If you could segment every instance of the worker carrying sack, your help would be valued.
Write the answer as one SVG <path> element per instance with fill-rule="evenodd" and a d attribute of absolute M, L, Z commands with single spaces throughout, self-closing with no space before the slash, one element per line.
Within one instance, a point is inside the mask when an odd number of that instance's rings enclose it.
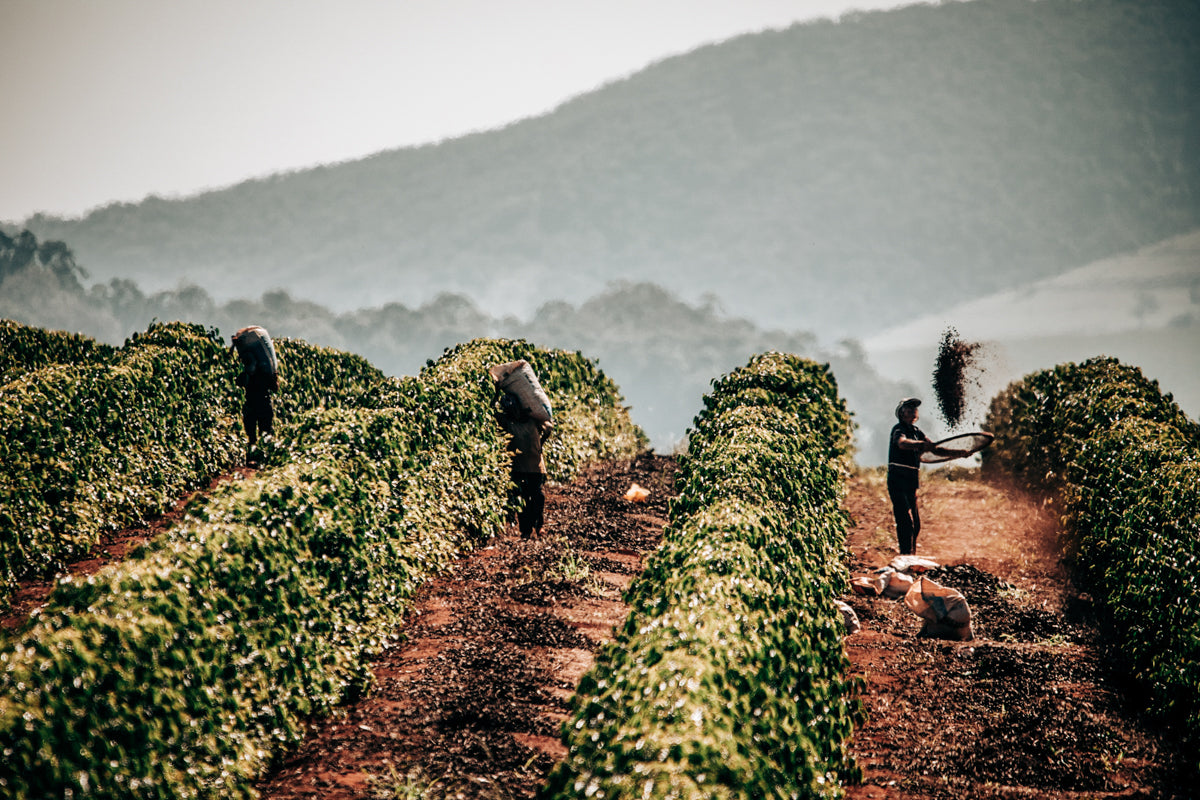
<path fill-rule="evenodd" d="M 255 378 L 264 379 L 266 384 L 272 390 L 278 390 L 278 365 L 273 343 L 267 331 L 259 326 L 248 326 L 240 329 L 233 335 L 232 341 L 241 359 L 248 380 Z"/>
<path fill-rule="evenodd" d="M 515 395 L 535 420 L 546 423 L 552 422 L 553 416 L 550 402 L 530 364 L 523 359 L 490 367 L 488 371 L 497 388 Z"/>

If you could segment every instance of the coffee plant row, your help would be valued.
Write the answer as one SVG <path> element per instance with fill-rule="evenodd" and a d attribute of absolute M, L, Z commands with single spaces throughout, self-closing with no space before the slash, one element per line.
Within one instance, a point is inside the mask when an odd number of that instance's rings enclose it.
<path fill-rule="evenodd" d="M 108 361 L 118 349 L 82 335 L 30 327 L 11 320 L 0 320 L 0 385 L 6 384 L 26 372 L 54 364 L 72 363 L 78 364 Z"/>
<path fill-rule="evenodd" d="M 991 403 L 988 424 L 998 437 L 982 463 L 985 471 L 996 470 L 1021 477 L 1030 485 L 1055 491 L 1062 501 L 1071 552 L 1081 585 L 1094 596 L 1109 624 L 1114 652 L 1146 693 L 1152 711 L 1180 731 L 1190 768 L 1200 778 L 1200 593 L 1200 427 L 1138 370 L 1107 357 L 1032 374 L 1008 387 Z"/>
<path fill-rule="evenodd" d="M 683 460 L 663 544 L 627 593 L 630 615 L 580 683 L 562 733 L 569 755 L 553 770 L 542 795 L 551 798 L 829 798 L 842 797 L 841 782 L 857 774 L 848 750 L 854 724 L 862 716 L 856 688 L 845 676 L 844 625 L 834 602 L 848 586 L 843 551 L 847 520 L 841 507 L 849 450 L 849 418 L 828 368 L 793 356 L 767 352 L 716 382 L 690 432 L 689 453 Z"/>
<path fill-rule="evenodd" d="M 416 588 L 464 549 L 500 532 L 506 521 L 508 458 L 485 365 L 525 357 L 539 369 L 559 423 L 550 457 L 556 475 L 589 458 L 629 457 L 645 447 L 646 438 L 630 421 L 614 385 L 580 355 L 548 352 L 522 342 L 479 340 L 447 353 L 415 378 L 363 380 L 333 404 L 340 368 L 333 362 L 300 381 L 301 349 L 280 349 L 281 372 L 288 368 L 301 391 L 326 402 L 295 412 L 264 447 L 265 467 L 245 480 L 222 484 L 208 499 L 191 503 L 181 521 L 130 559 L 89 576 L 61 580 L 44 609 L 23 630 L 0 639 L 0 795 L 13 798 L 253 798 L 252 780 L 300 739 L 302 722 L 369 687 L 368 658 L 392 638 Z M 219 385 L 226 382 L 225 355 L 212 352 Z M 355 357 L 345 356 L 346 373 L 358 369 Z"/>
<path fill-rule="evenodd" d="M 0 400 L 0 606 L 6 605 L 18 580 L 53 575 L 68 561 L 84 556 L 105 532 L 131 526 L 168 509 L 184 491 L 201 486 L 243 457 L 240 411 L 241 391 L 233 384 L 240 363 L 214 331 L 179 323 L 155 325 L 117 349 L 91 340 L 5 322 L 1 328 L 7 379 Z M 385 377 L 362 358 L 285 339 L 277 347 L 284 378 L 277 401 L 281 424 L 307 409 L 350 403 Z"/>

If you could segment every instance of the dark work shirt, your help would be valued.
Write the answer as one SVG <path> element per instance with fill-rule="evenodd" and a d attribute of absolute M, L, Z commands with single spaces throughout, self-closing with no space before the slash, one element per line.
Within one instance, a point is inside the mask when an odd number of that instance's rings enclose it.
<path fill-rule="evenodd" d="M 928 441 L 928 437 L 918 428 L 914 425 L 898 422 L 892 429 L 890 436 L 888 460 L 890 471 L 895 464 L 915 470 L 919 469 L 920 461 L 920 451 L 916 450 L 901 448 L 898 443 L 899 438 L 903 437 L 911 439 Z"/>
<path fill-rule="evenodd" d="M 247 395 L 266 396 L 274 389 L 275 376 L 263 369 L 252 370 L 244 369 L 235 382 L 246 390 Z"/>
<path fill-rule="evenodd" d="M 513 454 L 512 472 L 542 473 L 546 471 L 542 453 L 542 444 L 549 432 L 548 426 L 527 416 L 518 421 L 506 416 L 501 419 L 502 427 L 512 435 L 507 447 Z"/>

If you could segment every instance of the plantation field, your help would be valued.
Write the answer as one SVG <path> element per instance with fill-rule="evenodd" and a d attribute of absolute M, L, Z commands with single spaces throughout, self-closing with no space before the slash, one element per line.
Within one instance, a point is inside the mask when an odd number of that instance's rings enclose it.
<path fill-rule="evenodd" d="M 899 601 L 851 593 L 849 577 L 887 564 L 896 553 L 883 475 L 850 462 L 850 418 L 829 367 L 783 353 L 764 353 L 711 384 L 681 456 L 651 455 L 612 383 L 583 356 L 502 340 L 477 340 L 448 350 L 414 379 L 390 380 L 356 356 L 284 340 L 279 429 L 243 467 L 229 357 L 216 333 L 172 322 L 113 349 L 7 326 L 0 526 L 4 615 L 0 629 L 0 796 L 138 798 L 637 797 L 987 798 L 1184 797 L 1199 772 L 1200 656 L 1197 650 L 1200 428 L 1136 369 L 1102 357 L 1027 376 L 992 399 L 987 426 L 999 435 L 979 467 L 926 473 L 920 554 L 939 563 L 928 576 L 963 593 L 973 610 L 974 638 L 954 642 L 920 636 L 921 621 Z M 504 446 L 486 366 L 520 357 L 534 364 L 555 407 L 546 534 L 535 541 L 515 536 Z M 863 627 L 849 632 L 837 601 L 850 602 Z M 634 481 L 651 490 L 645 504 L 624 496 Z"/>
<path fill-rule="evenodd" d="M 987 486 L 974 476 L 957 482 L 939 480 L 926 487 L 928 555 L 975 583 L 961 586 L 975 604 L 977 640 L 957 645 L 915 637 L 921 622 L 893 600 L 852 598 L 865 628 L 846 640 L 854 671 L 864 678 L 868 720 L 856 736 L 854 752 L 864 769 L 864 782 L 845 786 L 846 797 L 903 800 L 943 798 L 1079 798 L 1188 796 L 1168 767 L 1177 757 L 1172 744 L 1120 699 L 1121 684 L 1103 662 L 1099 630 L 1073 596 L 1057 559 L 1053 515 L 1020 491 Z M 532 543 L 508 536 L 455 566 L 451 577 L 434 583 L 421 603 L 422 615 L 409 620 L 419 634 L 376 663 L 389 687 L 317 727 L 301 752 L 260 785 L 264 799 L 410 797 L 533 798 L 551 764 L 566 755 L 556 731 L 568 709 L 567 698 L 596 645 L 625 614 L 616 589 L 628 584 L 632 567 L 657 540 L 646 526 L 665 516 L 668 467 L 661 461 L 605 464 L 549 495 L 550 540 Z M 846 542 L 857 565 L 876 566 L 894 556 L 886 496 L 875 475 L 853 477 L 846 505 L 856 521 Z M 627 503 L 619 497 L 632 479 L 656 490 L 648 507 Z M 556 568 L 567 553 L 579 560 L 580 571 L 569 578 Z M 997 504 L 1007 507 L 1001 526 L 993 526 Z M 1013 584 L 1000 598 L 993 582 Z M 986 677 L 980 667 L 1002 666 Z"/>
<path fill-rule="evenodd" d="M 396 797 L 533 797 L 554 764 L 567 754 L 558 732 L 569 711 L 569 697 L 600 646 L 629 611 L 620 598 L 660 540 L 675 471 L 672 458 L 647 456 L 631 461 L 608 462 L 549 492 L 545 537 L 535 540 L 521 539 L 510 531 L 463 559 L 421 591 L 405 623 L 406 639 L 380 656 L 372 666 L 379 678 L 378 689 L 332 718 L 315 724 L 303 746 L 257 786 L 265 799 Z M 652 491 L 646 503 L 632 504 L 621 498 L 632 481 Z"/>
<path fill-rule="evenodd" d="M 843 787 L 854 800 L 932 800 L 936 798 L 1182 798 L 1190 796 L 1170 768 L 1180 760 L 1173 743 L 1121 694 L 1128 688 L 1108 663 L 1094 613 L 1070 584 L 1059 559 L 1056 518 L 1039 500 L 1012 487 L 993 486 L 968 473 L 950 481 L 941 473 L 921 491 L 926 517 L 921 554 L 946 566 L 946 584 L 959 586 L 972 604 L 976 640 L 957 644 L 917 637 L 921 621 L 895 600 L 848 596 L 864 627 L 845 640 L 853 671 L 863 679 L 867 718 L 856 734 L 853 751 L 864 771 L 863 781 Z M 576 683 L 629 609 L 620 598 L 662 536 L 675 468 L 671 457 L 647 457 L 602 463 L 548 492 L 547 531 L 542 540 L 522 540 L 509 529 L 422 588 L 403 624 L 404 637 L 372 662 L 376 689 L 327 718 L 310 722 L 303 743 L 255 786 L 262 798 L 275 800 L 426 797 L 533 798 L 555 762 L 567 754 L 558 734 Z M 851 477 L 845 504 L 854 522 L 846 539 L 855 570 L 879 567 L 895 555 L 888 500 L 877 471 Z M 631 481 L 652 489 L 647 504 L 633 504 L 621 498 Z"/>
<path fill-rule="evenodd" d="M 864 628 L 845 640 L 854 672 L 863 678 L 868 719 L 855 736 L 854 753 L 864 770 L 863 782 L 846 785 L 846 797 L 859 799 L 1026 798 L 1188 797 L 1169 766 L 1179 758 L 1170 741 L 1121 698 L 1122 683 L 1107 664 L 1094 618 L 1073 592 L 1057 558 L 1054 515 L 1018 489 L 990 486 L 973 476 L 926 485 L 925 555 L 945 564 L 947 585 L 958 584 L 972 601 L 977 637 L 967 644 L 917 638 L 920 620 L 892 599 L 850 597 Z M 661 459 L 605 464 L 550 494 L 548 540 L 528 543 L 508 534 L 455 566 L 449 578 L 432 583 L 410 622 L 415 636 L 375 663 L 388 686 L 317 727 L 301 751 L 259 786 L 269 800 L 426 797 L 533 798 L 553 763 L 567 754 L 556 732 L 570 707 L 566 699 L 597 647 L 626 614 L 617 590 L 628 585 L 633 567 L 657 542 L 652 523 L 665 518 L 671 466 Z M 875 473 L 853 477 L 845 504 L 855 521 L 846 541 L 854 562 L 866 570 L 894 557 L 886 493 Z M 655 489 L 648 507 L 625 502 L 620 497 L 631 480 Z M 576 560 L 578 572 L 569 576 L 560 568 L 564 557 Z"/>

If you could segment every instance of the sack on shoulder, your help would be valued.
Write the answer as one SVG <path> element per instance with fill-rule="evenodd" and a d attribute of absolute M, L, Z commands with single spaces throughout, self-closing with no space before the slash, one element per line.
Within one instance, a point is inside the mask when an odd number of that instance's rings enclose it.
<path fill-rule="evenodd" d="M 516 395 L 533 418 L 540 422 L 552 422 L 553 416 L 550 402 L 530 364 L 526 360 L 521 359 L 516 361 L 495 365 L 489 368 L 488 372 L 497 388 Z"/>
<path fill-rule="evenodd" d="M 233 343 L 248 373 L 266 373 L 266 386 L 275 391 L 278 387 L 278 367 L 276 353 L 269 333 L 260 326 L 249 326 L 239 329 L 233 336 Z"/>

